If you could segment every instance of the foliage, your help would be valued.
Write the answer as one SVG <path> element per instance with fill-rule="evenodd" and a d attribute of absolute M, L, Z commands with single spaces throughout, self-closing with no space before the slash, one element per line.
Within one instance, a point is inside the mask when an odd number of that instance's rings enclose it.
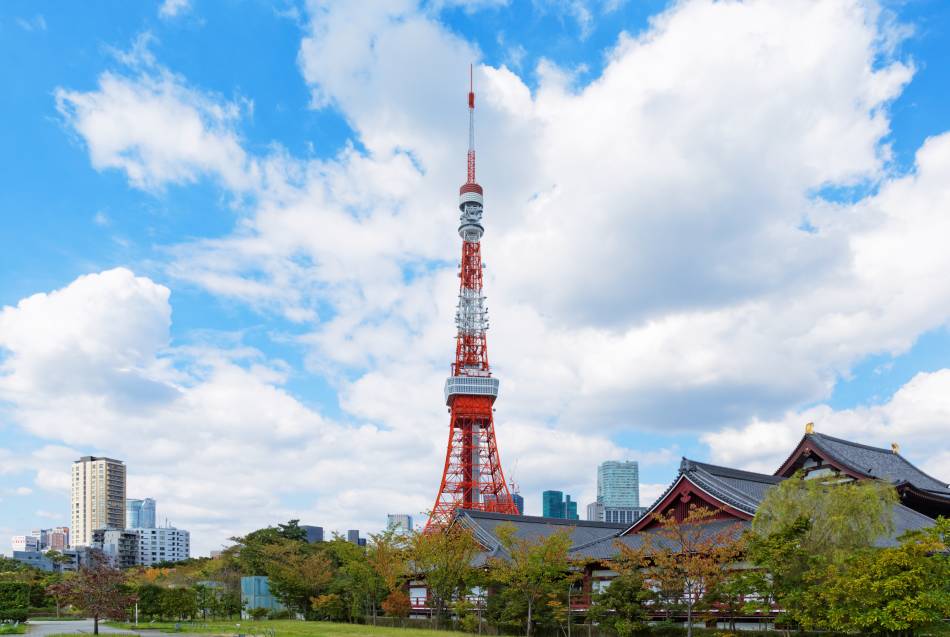
<path fill-rule="evenodd" d="M 383 601 L 381 605 L 383 610 L 388 616 L 399 617 L 408 617 L 411 611 L 411 602 L 408 595 L 402 590 L 396 589 L 391 591 Z"/>
<path fill-rule="evenodd" d="M 845 567 L 845 562 L 871 548 L 877 539 L 893 532 L 893 506 L 897 499 L 895 490 L 889 485 L 874 481 L 829 484 L 819 479 L 803 479 L 800 473 L 768 491 L 757 512 L 749 539 L 748 556 L 763 572 L 757 587 L 765 603 L 776 603 L 793 622 L 809 621 L 810 609 L 814 604 L 815 587 L 821 578 L 831 577 Z"/>
<path fill-rule="evenodd" d="M 470 530 L 457 525 L 453 525 L 444 531 L 413 535 L 411 542 L 411 552 L 414 571 L 424 576 L 430 593 L 430 603 L 437 618 L 441 617 L 453 599 L 467 592 L 475 576 L 470 564 L 480 549 Z"/>
<path fill-rule="evenodd" d="M 0 582 L 0 608 L 6 608 L 10 609 L 17 608 L 29 608 L 30 604 L 30 583 L 21 581 L 8 581 L 4 582 Z"/>
<path fill-rule="evenodd" d="M 497 534 L 502 547 L 507 554 L 506 558 L 492 558 L 489 570 L 489 578 L 502 589 L 498 592 L 500 599 L 510 602 L 501 613 L 502 617 L 516 615 L 523 617 L 526 635 L 530 637 L 536 613 L 543 602 L 547 609 L 556 619 L 564 597 L 575 576 L 571 571 L 568 556 L 571 541 L 568 532 L 562 531 L 534 540 L 519 538 L 513 525 L 506 524 L 498 527 Z"/>
<path fill-rule="evenodd" d="M 5 635 L 24 634 L 26 631 L 26 626 L 21 623 L 11 624 L 5 623 L 0 625 L 0 635 Z"/>
<path fill-rule="evenodd" d="M 753 533 L 761 539 L 783 531 L 802 519 L 809 522 L 801 538 L 802 543 L 808 547 L 811 555 L 834 560 L 855 550 L 871 546 L 875 540 L 893 532 L 893 507 L 898 501 L 895 489 L 890 485 L 874 480 L 830 484 L 820 479 L 804 479 L 800 472 L 768 491 L 758 509 L 752 525 Z"/>
<path fill-rule="evenodd" d="M 706 591 L 715 588 L 727 572 L 728 565 L 736 560 L 744 551 L 740 527 L 736 524 L 723 525 L 714 519 L 717 511 L 690 504 L 685 518 L 679 521 L 672 515 L 654 514 L 659 526 L 656 531 L 643 534 L 645 566 L 644 574 L 651 587 L 659 592 L 658 602 L 666 608 L 681 607 L 686 608 L 687 634 L 692 637 L 692 624 L 697 610 L 710 601 L 705 596 Z"/>
<path fill-rule="evenodd" d="M 24 608 L 4 608 L 0 607 L 0 621 L 7 621 L 22 622 L 27 620 L 28 616 L 28 609 Z"/>
<path fill-rule="evenodd" d="M 950 558 L 948 554 L 950 535 L 950 520 L 940 518 L 935 527 L 910 533 L 902 538 L 899 546 L 886 548 L 866 548 L 850 554 L 841 562 L 829 562 L 805 578 L 810 588 L 796 617 L 804 627 L 825 630 L 876 633 L 907 631 L 918 632 L 939 627 L 950 614 Z"/>
<path fill-rule="evenodd" d="M 619 542 L 617 546 L 621 547 L 618 557 L 607 565 L 618 574 L 602 592 L 593 596 L 592 603 L 587 616 L 588 621 L 600 624 L 619 637 L 627 637 L 643 632 L 647 625 L 648 615 L 645 603 L 653 598 L 652 591 L 646 588 L 644 579 L 640 569 L 645 560 L 642 552 L 633 550 Z"/>
<path fill-rule="evenodd" d="M 164 617 L 170 617 L 180 620 L 194 618 L 197 614 L 198 608 L 195 588 L 171 588 L 163 590 L 161 597 L 161 612 Z"/>
<path fill-rule="evenodd" d="M 51 585 L 48 592 L 60 603 L 65 602 L 85 611 L 94 618 L 94 634 L 98 634 L 99 618 L 122 619 L 127 616 L 129 608 L 137 598 L 129 592 L 124 573 L 108 565 L 104 558 L 94 558 L 90 564 L 81 568 L 71 577 L 66 578 L 60 583 Z"/>
<path fill-rule="evenodd" d="M 332 578 L 331 562 L 316 546 L 299 540 L 281 539 L 276 542 L 263 547 L 262 554 L 267 563 L 265 567 L 271 593 L 286 606 L 302 613 L 308 611 L 310 598 L 320 593 Z"/>
<path fill-rule="evenodd" d="M 317 613 L 318 618 L 333 621 L 344 621 L 347 617 L 346 605 L 340 595 L 334 593 L 331 593 L 311 598 L 311 607 Z"/>

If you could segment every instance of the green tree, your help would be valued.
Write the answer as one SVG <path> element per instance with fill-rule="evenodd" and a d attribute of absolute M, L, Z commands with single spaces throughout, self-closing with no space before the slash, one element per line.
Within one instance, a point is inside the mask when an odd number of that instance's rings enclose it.
<path fill-rule="evenodd" d="M 277 542 L 265 545 L 261 551 L 272 594 L 286 606 L 305 614 L 310 608 L 310 599 L 322 592 L 333 576 L 331 562 L 320 550 L 318 546 L 292 540 L 282 539 Z"/>
<path fill-rule="evenodd" d="M 163 617 L 162 610 L 162 595 L 163 591 L 162 587 L 152 583 L 145 583 L 139 585 L 136 590 L 138 601 L 138 608 L 140 616 L 144 618 L 155 619 L 159 619 Z"/>
<path fill-rule="evenodd" d="M 506 555 L 500 558 L 491 558 L 489 576 L 495 583 L 503 587 L 505 596 L 523 603 L 525 634 L 530 637 L 539 605 L 548 601 L 556 602 L 563 596 L 573 576 L 567 553 L 571 543 L 569 532 L 562 531 L 534 540 L 517 537 L 515 525 L 505 524 L 498 527 L 497 536 Z M 547 609 L 554 611 L 557 603 Z"/>
<path fill-rule="evenodd" d="M 480 549 L 470 530 L 457 525 L 452 525 L 446 530 L 429 533 L 415 534 L 411 540 L 410 553 L 415 572 L 424 576 L 430 595 L 429 602 L 436 618 L 441 618 L 454 599 L 467 594 L 474 577 L 474 571 L 471 564 Z"/>
<path fill-rule="evenodd" d="M 104 618 L 121 620 L 127 618 L 129 609 L 137 599 L 130 591 L 123 572 L 108 565 L 104 557 L 93 558 L 90 564 L 79 569 L 77 573 L 60 583 L 49 586 L 49 594 L 61 602 L 69 603 L 91 615 L 94 620 L 94 634 L 99 634 L 99 619 Z"/>
<path fill-rule="evenodd" d="M 161 601 L 161 607 L 163 615 L 178 620 L 183 620 L 188 618 L 192 618 L 197 614 L 198 608 L 196 596 L 196 591 L 192 588 L 186 587 L 184 588 L 167 588 L 162 590 Z"/>
<path fill-rule="evenodd" d="M 878 538 L 893 533 L 893 507 L 898 501 L 895 489 L 890 485 L 874 480 L 842 483 L 825 481 L 820 478 L 806 479 L 799 473 L 769 490 L 759 507 L 752 524 L 753 533 L 760 538 L 783 532 L 801 520 L 807 520 L 808 525 L 800 541 L 809 548 L 809 554 L 832 560 L 838 559 L 854 550 L 871 546 Z"/>
<path fill-rule="evenodd" d="M 607 585 L 606 589 L 592 596 L 592 603 L 588 613 L 588 621 L 596 622 L 620 637 L 628 637 L 641 632 L 647 627 L 648 614 L 645 605 L 654 595 L 646 586 L 641 570 L 644 558 L 641 551 L 632 549 L 618 542 L 620 549 L 618 557 L 607 565 L 618 574 Z"/>
<path fill-rule="evenodd" d="M 950 520 L 940 519 L 933 528 L 913 532 L 904 536 L 897 547 L 859 549 L 840 562 L 829 562 L 805 578 L 811 585 L 796 618 L 805 628 L 877 634 L 899 632 L 919 633 L 945 627 L 944 619 L 950 615 L 950 557 L 948 543 L 950 539 Z"/>
<path fill-rule="evenodd" d="M 756 566 L 764 570 L 764 576 L 760 581 L 762 595 L 782 608 L 789 619 L 797 621 L 807 617 L 807 610 L 812 601 L 816 573 L 830 573 L 856 552 L 872 547 L 876 540 L 893 532 L 893 507 L 897 500 L 896 492 L 890 485 L 871 480 L 856 482 L 827 481 L 820 478 L 806 479 L 799 473 L 768 491 L 755 516 L 749 538 L 748 556 Z"/>

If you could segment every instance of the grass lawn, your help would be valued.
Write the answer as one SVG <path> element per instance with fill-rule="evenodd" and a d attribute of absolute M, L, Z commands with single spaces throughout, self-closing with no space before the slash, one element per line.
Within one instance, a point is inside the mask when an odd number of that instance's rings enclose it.
<path fill-rule="evenodd" d="M 0 635 L 7 635 L 24 634 L 26 631 L 26 626 L 22 623 L 15 626 L 12 624 L 4 623 L 0 625 Z"/>
<path fill-rule="evenodd" d="M 233 620 L 189 623 L 181 622 L 181 632 L 222 635 L 227 634 L 264 635 L 266 631 L 274 631 L 277 637 L 458 637 L 462 636 L 471 637 L 468 633 L 422 629 L 378 627 L 367 625 L 295 620 Z M 141 622 L 137 627 L 126 623 L 109 623 L 113 627 L 131 630 L 142 630 L 153 629 L 165 632 L 174 632 L 176 624 L 172 622 L 157 622 L 153 623 Z"/>

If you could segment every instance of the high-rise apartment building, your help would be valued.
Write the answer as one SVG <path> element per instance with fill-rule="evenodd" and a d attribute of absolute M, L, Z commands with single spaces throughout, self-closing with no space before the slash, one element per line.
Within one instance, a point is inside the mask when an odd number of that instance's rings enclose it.
<path fill-rule="evenodd" d="M 592 502 L 587 505 L 587 520 L 589 521 L 604 522 L 605 506 L 600 502 Z"/>
<path fill-rule="evenodd" d="M 601 503 L 607 508 L 624 508 L 634 509 L 639 507 L 639 476 L 638 463 L 634 461 L 605 461 L 599 465 L 597 476 L 597 501 Z"/>
<path fill-rule="evenodd" d="M 308 543 L 324 542 L 324 531 L 323 527 L 308 525 L 300 525 L 300 528 L 304 530 L 306 534 L 306 539 Z"/>
<path fill-rule="evenodd" d="M 149 529 L 156 528 L 156 503 L 154 499 L 150 498 L 143 499 L 126 499 L 126 527 L 131 529 L 142 528 Z"/>
<path fill-rule="evenodd" d="M 91 546 L 93 542 L 93 531 L 100 529 L 117 529 L 121 530 L 125 528 L 126 468 L 123 462 L 108 458 L 85 456 L 74 462 L 72 470 L 71 501 L 71 526 L 74 546 Z"/>

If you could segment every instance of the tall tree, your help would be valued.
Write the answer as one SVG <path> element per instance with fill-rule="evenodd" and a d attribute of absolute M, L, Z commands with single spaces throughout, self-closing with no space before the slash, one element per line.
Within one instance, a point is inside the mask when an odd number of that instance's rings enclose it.
<path fill-rule="evenodd" d="M 898 499 L 892 486 L 878 481 L 844 482 L 819 478 L 806 479 L 799 473 L 769 490 L 761 503 L 753 521 L 748 554 L 753 563 L 764 570 L 767 575 L 761 582 L 763 595 L 769 597 L 793 620 L 803 615 L 811 601 L 810 587 L 814 582 L 814 574 L 839 567 L 851 554 L 873 546 L 876 540 L 893 532 L 893 508 Z"/>
<path fill-rule="evenodd" d="M 104 557 L 98 556 L 92 559 L 91 563 L 79 569 L 77 573 L 60 583 L 51 585 L 48 590 L 49 594 L 58 600 L 72 605 L 92 615 L 94 622 L 94 634 L 99 634 L 99 619 L 104 618 L 121 620 L 127 618 L 130 607 L 136 602 L 136 596 L 130 592 L 123 572 L 110 566 Z"/>
<path fill-rule="evenodd" d="M 456 524 L 441 532 L 414 535 L 411 541 L 410 554 L 415 572 L 424 575 L 430 595 L 430 604 L 436 617 L 441 617 L 454 598 L 467 593 L 474 576 L 474 571 L 470 563 L 481 549 L 470 531 Z"/>
<path fill-rule="evenodd" d="M 752 524 L 754 534 L 761 537 L 783 532 L 801 520 L 807 520 L 808 526 L 801 541 L 809 546 L 812 554 L 834 560 L 856 549 L 869 547 L 879 538 L 893 532 L 893 506 L 898 500 L 895 488 L 885 483 L 873 480 L 854 482 L 826 481 L 820 478 L 806 479 L 799 473 L 769 490 L 759 507 Z"/>
<path fill-rule="evenodd" d="M 497 536 L 507 556 L 491 559 L 489 574 L 492 580 L 506 589 L 506 593 L 523 601 L 525 610 L 525 634 L 530 637 L 534 621 L 534 616 L 540 602 L 549 600 L 554 602 L 560 598 L 559 591 L 570 585 L 572 574 L 568 557 L 568 550 L 571 544 L 569 533 L 565 531 L 557 532 L 545 537 L 534 540 L 517 537 L 515 525 L 505 524 L 498 528 Z"/>
<path fill-rule="evenodd" d="M 330 561 L 317 546 L 293 540 L 282 539 L 275 543 L 265 545 L 261 551 L 272 592 L 286 606 L 304 614 L 310 609 L 310 599 L 318 595 L 331 580 L 333 573 Z"/>
<path fill-rule="evenodd" d="M 724 524 L 714 519 L 717 512 L 707 508 L 690 505 L 686 517 L 680 521 L 672 515 L 655 514 L 659 526 L 656 531 L 644 534 L 644 553 L 646 560 L 645 577 L 660 590 L 661 603 L 679 605 L 686 609 L 687 635 L 693 637 L 692 624 L 697 609 L 704 601 L 705 593 L 716 586 L 724 576 L 730 564 L 736 561 L 743 551 L 741 527 L 737 524 Z"/>

